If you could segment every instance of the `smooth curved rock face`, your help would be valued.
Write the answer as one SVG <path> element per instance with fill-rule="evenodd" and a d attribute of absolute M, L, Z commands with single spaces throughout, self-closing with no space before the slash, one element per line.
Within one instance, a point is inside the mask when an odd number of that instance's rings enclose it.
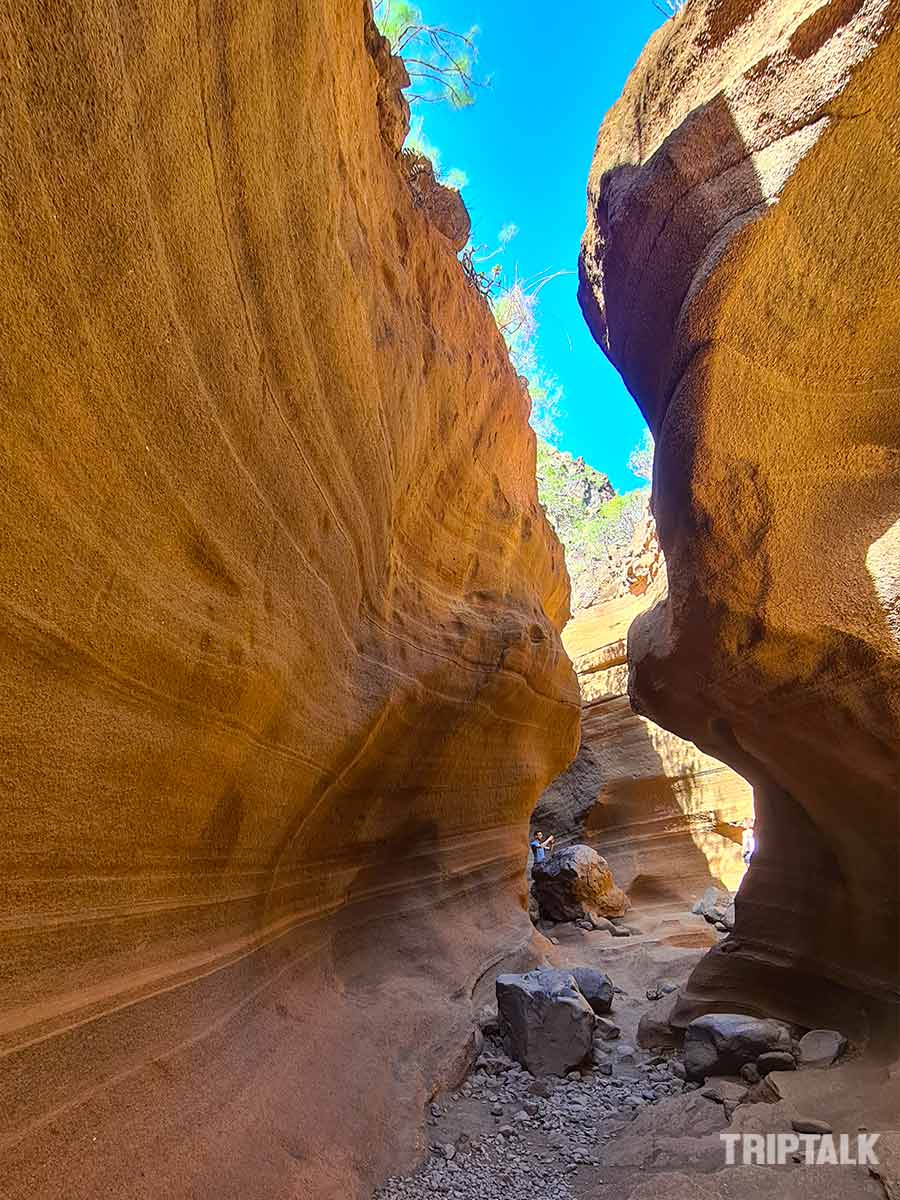
<path fill-rule="evenodd" d="M 657 578 L 643 596 L 614 599 L 577 613 L 564 630 L 563 641 L 575 665 L 582 693 L 582 741 L 576 760 L 542 795 L 533 819 L 535 827 L 591 844 L 606 859 L 616 881 L 637 905 L 682 903 L 688 909 L 710 884 L 736 889 L 744 876 L 738 822 L 753 814 L 752 790 L 747 781 L 720 761 L 633 711 L 627 693 L 626 641 L 631 622 L 663 593 L 664 578 Z"/>
<path fill-rule="evenodd" d="M 533 868 L 534 891 L 542 917 L 559 922 L 573 921 L 595 917 L 623 916 L 627 907 L 626 895 L 616 886 L 606 861 L 588 845 L 573 845 L 556 850 L 544 862 L 535 864 Z"/>
<path fill-rule="evenodd" d="M 589 324 L 648 417 L 656 438 L 654 507 L 669 574 L 669 595 L 635 623 L 629 636 L 630 693 L 638 710 L 736 768 L 755 785 L 759 848 L 738 899 L 734 939 L 704 959 L 689 984 L 684 1015 L 738 1001 L 804 1023 L 897 1033 L 900 968 L 898 825 L 900 718 L 900 377 L 897 263 L 900 259 L 900 90 L 900 6 L 893 0 L 776 3 L 693 0 L 654 36 L 601 131 L 590 179 L 588 225 L 583 246 L 581 300 Z"/>
<path fill-rule="evenodd" d="M 0 990 L 0 1175 L 8 1198 L 356 1197 L 419 1150 L 418 1119 L 433 1088 L 451 1081 L 472 1048 L 471 992 L 481 973 L 531 938 L 523 878 L 529 813 L 542 789 L 576 751 L 579 696 L 557 632 L 568 612 L 565 565 L 537 504 L 527 402 L 485 304 L 465 282 L 452 248 L 415 205 L 396 154 L 404 123 L 389 59 L 360 2 L 146 4 L 14 5 L 1 15 L 0 371 L 3 393 L 0 619 L 2 760 Z"/>

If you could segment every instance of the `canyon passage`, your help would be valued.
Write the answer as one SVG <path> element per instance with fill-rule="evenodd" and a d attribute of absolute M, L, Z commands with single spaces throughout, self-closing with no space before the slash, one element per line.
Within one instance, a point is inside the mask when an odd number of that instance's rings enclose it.
<path fill-rule="evenodd" d="M 12 0 L 0 14 L 0 377 L 2 384 L 0 547 L 0 890 L 0 1194 L 13 1200 L 472 1198 L 900 1197 L 900 2 L 896 0 L 693 0 L 671 4 L 598 130 L 576 284 L 586 326 L 633 396 L 653 434 L 652 498 L 614 554 L 576 559 L 546 481 L 593 517 L 612 497 L 584 461 L 546 451 L 528 422 L 534 399 L 511 361 L 462 196 L 408 140 L 416 63 L 368 0 L 131 3 Z"/>

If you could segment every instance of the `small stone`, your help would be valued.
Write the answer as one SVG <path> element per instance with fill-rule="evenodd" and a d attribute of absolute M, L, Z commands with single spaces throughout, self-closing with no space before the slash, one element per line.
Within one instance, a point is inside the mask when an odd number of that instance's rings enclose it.
<path fill-rule="evenodd" d="M 796 1069 L 796 1063 L 791 1053 L 778 1051 L 762 1054 L 756 1061 L 756 1067 L 760 1076 L 765 1076 L 774 1071 L 792 1071 Z"/>
<path fill-rule="evenodd" d="M 632 931 L 628 928 L 623 926 L 613 926 L 611 932 L 613 937 L 619 938 L 630 937 Z"/>
<path fill-rule="evenodd" d="M 491 1106 L 490 1113 L 494 1116 L 502 1116 L 504 1112 L 504 1108 L 502 1104 L 496 1103 Z"/>
<path fill-rule="evenodd" d="M 529 1094 L 540 1097 L 547 1098 L 553 1095 L 555 1088 L 551 1080 L 545 1078 L 536 1080 L 531 1084 L 528 1090 Z"/>
<path fill-rule="evenodd" d="M 506 1138 L 514 1137 L 515 1133 L 515 1128 L 509 1124 L 505 1124 L 500 1126 L 498 1131 L 500 1135 Z"/>
<path fill-rule="evenodd" d="M 599 1038 L 605 1041 L 617 1040 L 621 1035 L 621 1029 L 613 1022 L 603 1017 L 598 1017 L 594 1031 L 595 1039 Z"/>
<path fill-rule="evenodd" d="M 818 1135 L 824 1135 L 832 1133 L 832 1126 L 826 1122 L 809 1118 L 798 1118 L 791 1121 L 793 1132 L 800 1133 Z"/>
<path fill-rule="evenodd" d="M 741 1068 L 740 1073 L 741 1078 L 750 1085 L 754 1085 L 760 1082 L 761 1075 L 755 1063 L 747 1063 Z"/>
<path fill-rule="evenodd" d="M 607 1062 L 602 1062 L 597 1064 L 596 1070 L 600 1075 L 610 1077 L 613 1073 L 613 1068 L 611 1063 Z"/>
<path fill-rule="evenodd" d="M 526 1114 L 532 1117 L 537 1116 L 540 1110 L 540 1105 L 534 1100 L 530 1100 L 523 1103 L 523 1109 Z"/>
<path fill-rule="evenodd" d="M 590 914 L 590 919 L 594 930 L 601 931 L 610 932 L 614 927 L 612 922 L 606 918 L 594 914 Z"/>
<path fill-rule="evenodd" d="M 662 998 L 663 993 L 659 987 L 654 987 L 646 989 L 646 998 L 650 1001 L 656 1001 Z"/>
<path fill-rule="evenodd" d="M 574 924 L 579 928 L 585 931 L 593 931 L 594 927 L 593 922 L 588 919 L 579 919 Z"/>
<path fill-rule="evenodd" d="M 746 1094 L 746 1087 L 729 1080 L 719 1079 L 707 1087 L 703 1087 L 700 1094 L 704 1097 L 725 1105 L 734 1105 L 740 1103 Z"/>

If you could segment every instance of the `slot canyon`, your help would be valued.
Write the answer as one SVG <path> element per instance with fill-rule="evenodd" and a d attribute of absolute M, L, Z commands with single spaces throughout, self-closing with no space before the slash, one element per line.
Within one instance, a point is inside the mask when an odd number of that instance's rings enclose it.
<path fill-rule="evenodd" d="M 14 1200 L 357 1200 L 434 1195 L 520 1200 L 900 1197 L 900 0 L 687 0 L 660 23 L 600 127 L 589 177 L 576 289 L 585 325 L 638 404 L 656 443 L 650 509 L 586 594 L 571 588 L 564 545 L 539 494 L 531 400 L 466 253 L 471 221 L 459 192 L 408 147 L 410 74 L 364 0 L 9 1 L 0 12 L 0 379 L 2 383 L 0 550 L 0 822 L 0 1195 Z M 726 1165 L 720 1134 L 879 1135 L 877 1162 Z M 564 864 L 597 860 L 615 886 L 574 919 L 548 915 Z M 697 1048 L 717 1019 L 731 1040 L 712 1066 Z M 542 1004 L 571 1023 L 534 1042 Z M 588 1040 L 569 1062 L 564 1038 Z M 752 860 L 741 838 L 755 818 Z"/>

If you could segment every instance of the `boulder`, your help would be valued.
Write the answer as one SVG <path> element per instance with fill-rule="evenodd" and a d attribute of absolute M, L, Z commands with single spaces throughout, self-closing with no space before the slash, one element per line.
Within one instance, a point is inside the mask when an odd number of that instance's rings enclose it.
<path fill-rule="evenodd" d="M 497 977 L 496 992 L 504 1041 L 508 1054 L 534 1075 L 564 1075 L 581 1064 L 592 1052 L 595 1017 L 590 1005 L 581 992 L 571 972 L 549 968 L 539 968 L 524 974 L 508 974 Z"/>
<path fill-rule="evenodd" d="M 574 967 L 571 972 L 581 993 L 587 1000 L 594 1012 L 601 1016 L 610 1012 L 612 1007 L 614 991 L 612 982 L 608 975 L 598 969 L 589 967 Z"/>
<path fill-rule="evenodd" d="M 623 915 L 628 904 L 625 895 L 615 884 L 606 862 L 595 850 L 585 844 L 577 844 L 556 850 L 542 863 L 536 864 L 533 870 L 533 884 L 542 917 L 561 922 Z"/>
<path fill-rule="evenodd" d="M 689 1023 L 685 1032 L 684 1047 L 684 1061 L 688 1078 L 700 1081 L 711 1075 L 737 1074 L 744 1065 L 771 1051 L 789 1051 L 791 1046 L 790 1029 L 781 1022 L 732 1013 L 711 1013 L 697 1018 Z"/>
<path fill-rule="evenodd" d="M 734 915 L 733 898 L 731 893 L 710 885 L 691 909 L 694 914 L 702 916 L 711 924 L 721 923 L 732 929 L 734 922 Z M 730 926 L 727 918 L 730 914 Z"/>
<path fill-rule="evenodd" d="M 805 1067 L 827 1067 L 834 1063 L 847 1048 L 847 1039 L 840 1033 L 834 1030 L 819 1029 L 810 1031 L 800 1039 L 798 1051 L 799 1065 Z"/>

